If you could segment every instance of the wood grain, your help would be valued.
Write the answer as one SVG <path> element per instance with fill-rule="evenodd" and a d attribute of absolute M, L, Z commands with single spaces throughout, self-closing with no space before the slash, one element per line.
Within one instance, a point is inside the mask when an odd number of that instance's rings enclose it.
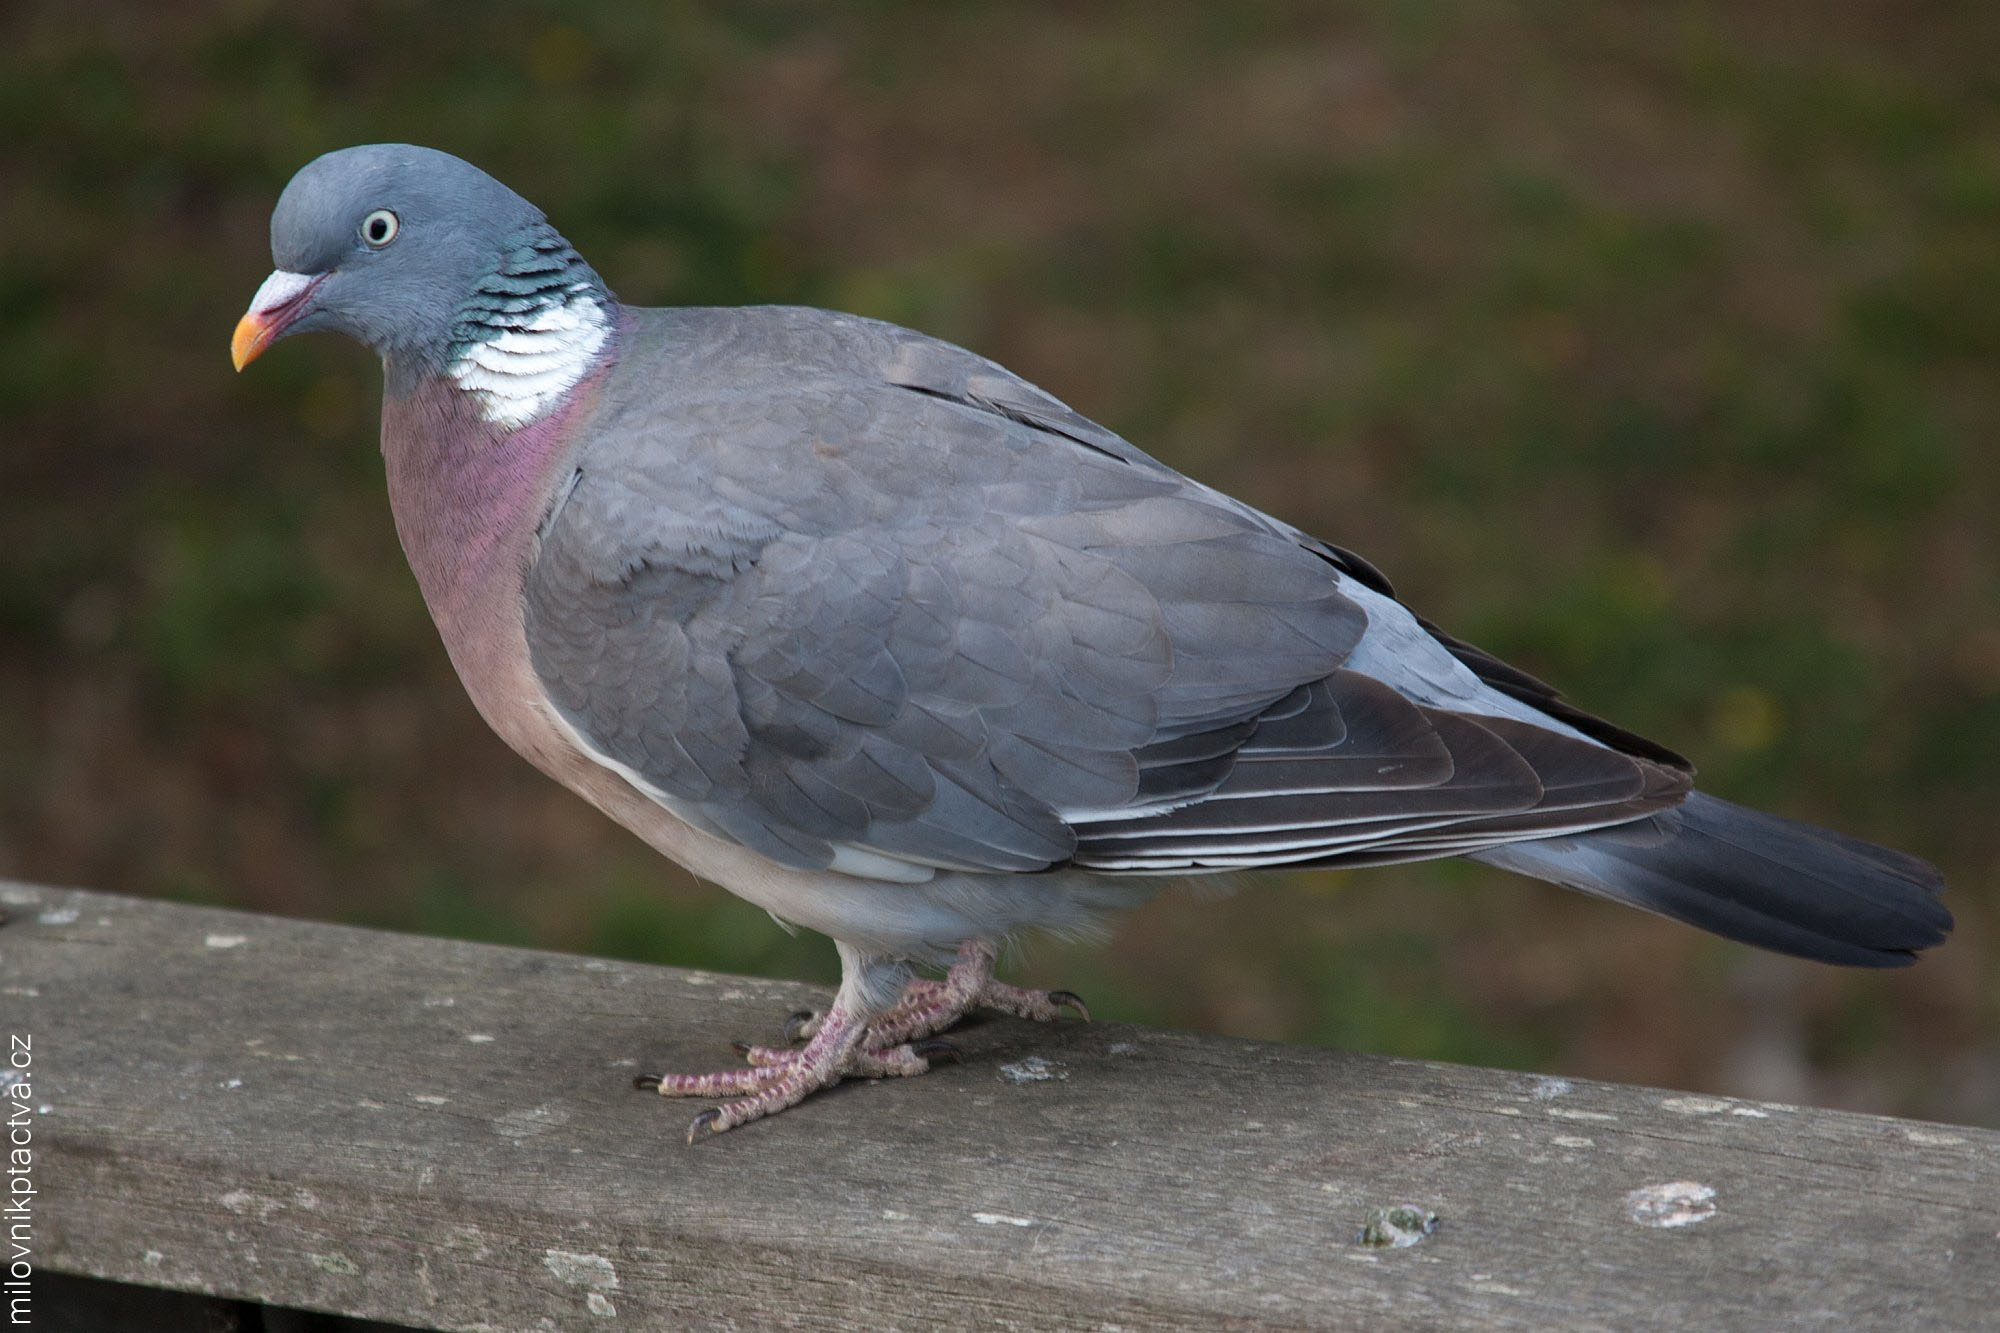
<path fill-rule="evenodd" d="M 822 997 L 795 985 L 353 929 L 85 892 L 0 883 L 0 1018 L 33 1038 L 38 1247 L 52 1270 L 439 1328 L 798 1327 L 1196 1328 L 1342 1325 L 1376 1318 L 1433 1327 L 1986 1326 L 2000 1297 L 2000 1132 L 1125 1027 L 993 1020 L 960 1033 L 967 1061 L 916 1080 L 851 1084 L 776 1118 L 689 1148 L 681 1136 L 698 1105 L 633 1092 L 634 1072 L 725 1066 L 730 1039 L 774 1040 L 785 1012 Z M 1438 1215 L 1436 1231 L 1405 1249 L 1358 1243 L 1375 1209 L 1404 1203 Z M 1033 1056 L 1051 1077 L 1014 1082 L 1001 1071 Z"/>

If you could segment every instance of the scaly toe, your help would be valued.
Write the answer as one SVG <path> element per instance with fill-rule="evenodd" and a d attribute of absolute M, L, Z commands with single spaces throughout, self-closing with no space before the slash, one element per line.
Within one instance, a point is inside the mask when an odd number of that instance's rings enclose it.
<path fill-rule="evenodd" d="M 634 1088 L 667 1097 L 726 1097 L 753 1094 L 763 1089 L 779 1071 L 754 1067 L 695 1075 L 664 1073 L 636 1076 L 633 1081 Z"/>
<path fill-rule="evenodd" d="M 955 1058 L 957 1050 L 946 1043 L 926 1043 L 919 1047 L 906 1044 L 872 1050 L 858 1050 L 851 1055 L 842 1071 L 843 1076 L 865 1078 L 910 1077 L 924 1073 L 930 1068 L 932 1060 L 947 1051 Z"/>
<path fill-rule="evenodd" d="M 739 1042 L 732 1044 L 733 1048 L 752 1068 L 763 1069 L 779 1068 L 796 1062 L 801 1058 L 801 1050 L 797 1048 L 783 1048 L 754 1045 Z"/>
<path fill-rule="evenodd" d="M 1029 990 L 998 981 L 987 981 L 974 1000 L 974 1006 L 995 1010 L 1033 1021 L 1048 1022 L 1056 1020 L 1066 1009 L 1073 1010 L 1086 1022 L 1090 1017 L 1088 1008 L 1078 995 L 1067 990 L 1044 991 Z"/>

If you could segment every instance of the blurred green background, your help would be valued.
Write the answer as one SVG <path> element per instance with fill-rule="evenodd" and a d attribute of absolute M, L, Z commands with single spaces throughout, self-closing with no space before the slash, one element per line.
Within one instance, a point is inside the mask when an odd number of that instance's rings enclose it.
<path fill-rule="evenodd" d="M 461 153 L 539 202 L 629 302 L 813 302 L 899 320 L 989 353 L 1186 471 L 1375 558 L 1419 611 L 1559 684 L 1579 702 L 1692 754 L 1712 790 L 1919 851 L 1947 869 L 1959 935 L 1913 972 L 1864 976 L 1763 957 L 1672 925 L 1462 863 L 1262 879 L 1227 901 L 1173 894 L 1122 923 L 1108 945 L 1035 942 L 1013 959 L 1015 976 L 1076 987 L 1111 1018 L 2000 1124 L 2000 467 L 2000 6 L 1938 3 L 995 4 L 91 4 L 0 9 L 0 873 L 278 912 L 829 981 L 833 951 L 668 865 L 512 756 L 483 729 L 449 670 L 393 538 L 374 439 L 379 375 L 366 352 L 332 338 L 287 342 L 239 380 L 225 352 L 231 326 L 268 269 L 267 212 L 291 171 L 329 147 L 401 138 Z"/>

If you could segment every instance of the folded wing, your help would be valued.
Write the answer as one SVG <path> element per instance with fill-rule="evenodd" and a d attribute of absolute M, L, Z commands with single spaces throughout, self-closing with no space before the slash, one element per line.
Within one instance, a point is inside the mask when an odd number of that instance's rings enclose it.
<path fill-rule="evenodd" d="M 1653 756 L 1623 753 L 1488 687 L 1444 642 L 1420 630 L 1363 563 L 1178 475 L 986 361 L 898 329 L 804 312 L 713 312 L 703 345 L 728 346 L 750 319 L 788 375 L 761 385 L 739 365 L 679 365 L 671 408 L 628 409 L 584 451 L 527 579 L 527 625 L 533 663 L 551 702 L 586 746 L 688 819 L 786 865 L 916 881 L 938 870 L 1034 871 L 1067 864 L 1103 872 L 1176 873 L 1267 865 L 1354 864 L 1440 855 L 1625 821 L 1674 805 L 1688 789 L 1684 772 Z M 1390 618 L 1460 693 L 1435 697 L 1352 667 Z"/>

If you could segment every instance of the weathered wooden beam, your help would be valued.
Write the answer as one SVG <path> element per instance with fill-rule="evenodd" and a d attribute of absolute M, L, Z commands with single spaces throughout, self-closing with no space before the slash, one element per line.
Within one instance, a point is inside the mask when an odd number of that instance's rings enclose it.
<path fill-rule="evenodd" d="M 53 1270 L 439 1328 L 999 1325 L 1157 1328 L 1334 1324 L 1381 1316 L 1426 1326 L 1983 1325 L 2000 1299 L 2000 1132 L 1100 1024 L 991 1022 L 961 1034 L 967 1062 L 906 1083 L 849 1085 L 777 1118 L 689 1147 L 682 1138 L 695 1106 L 632 1091 L 633 1072 L 727 1065 L 730 1038 L 770 1039 L 787 1011 L 821 997 L 804 987 L 29 886 L 0 884 L 0 1016 L 32 1039 L 37 1248 Z M 1403 1203 L 1438 1215 L 1435 1233 L 1401 1250 L 1358 1243 L 1374 1210 Z"/>

